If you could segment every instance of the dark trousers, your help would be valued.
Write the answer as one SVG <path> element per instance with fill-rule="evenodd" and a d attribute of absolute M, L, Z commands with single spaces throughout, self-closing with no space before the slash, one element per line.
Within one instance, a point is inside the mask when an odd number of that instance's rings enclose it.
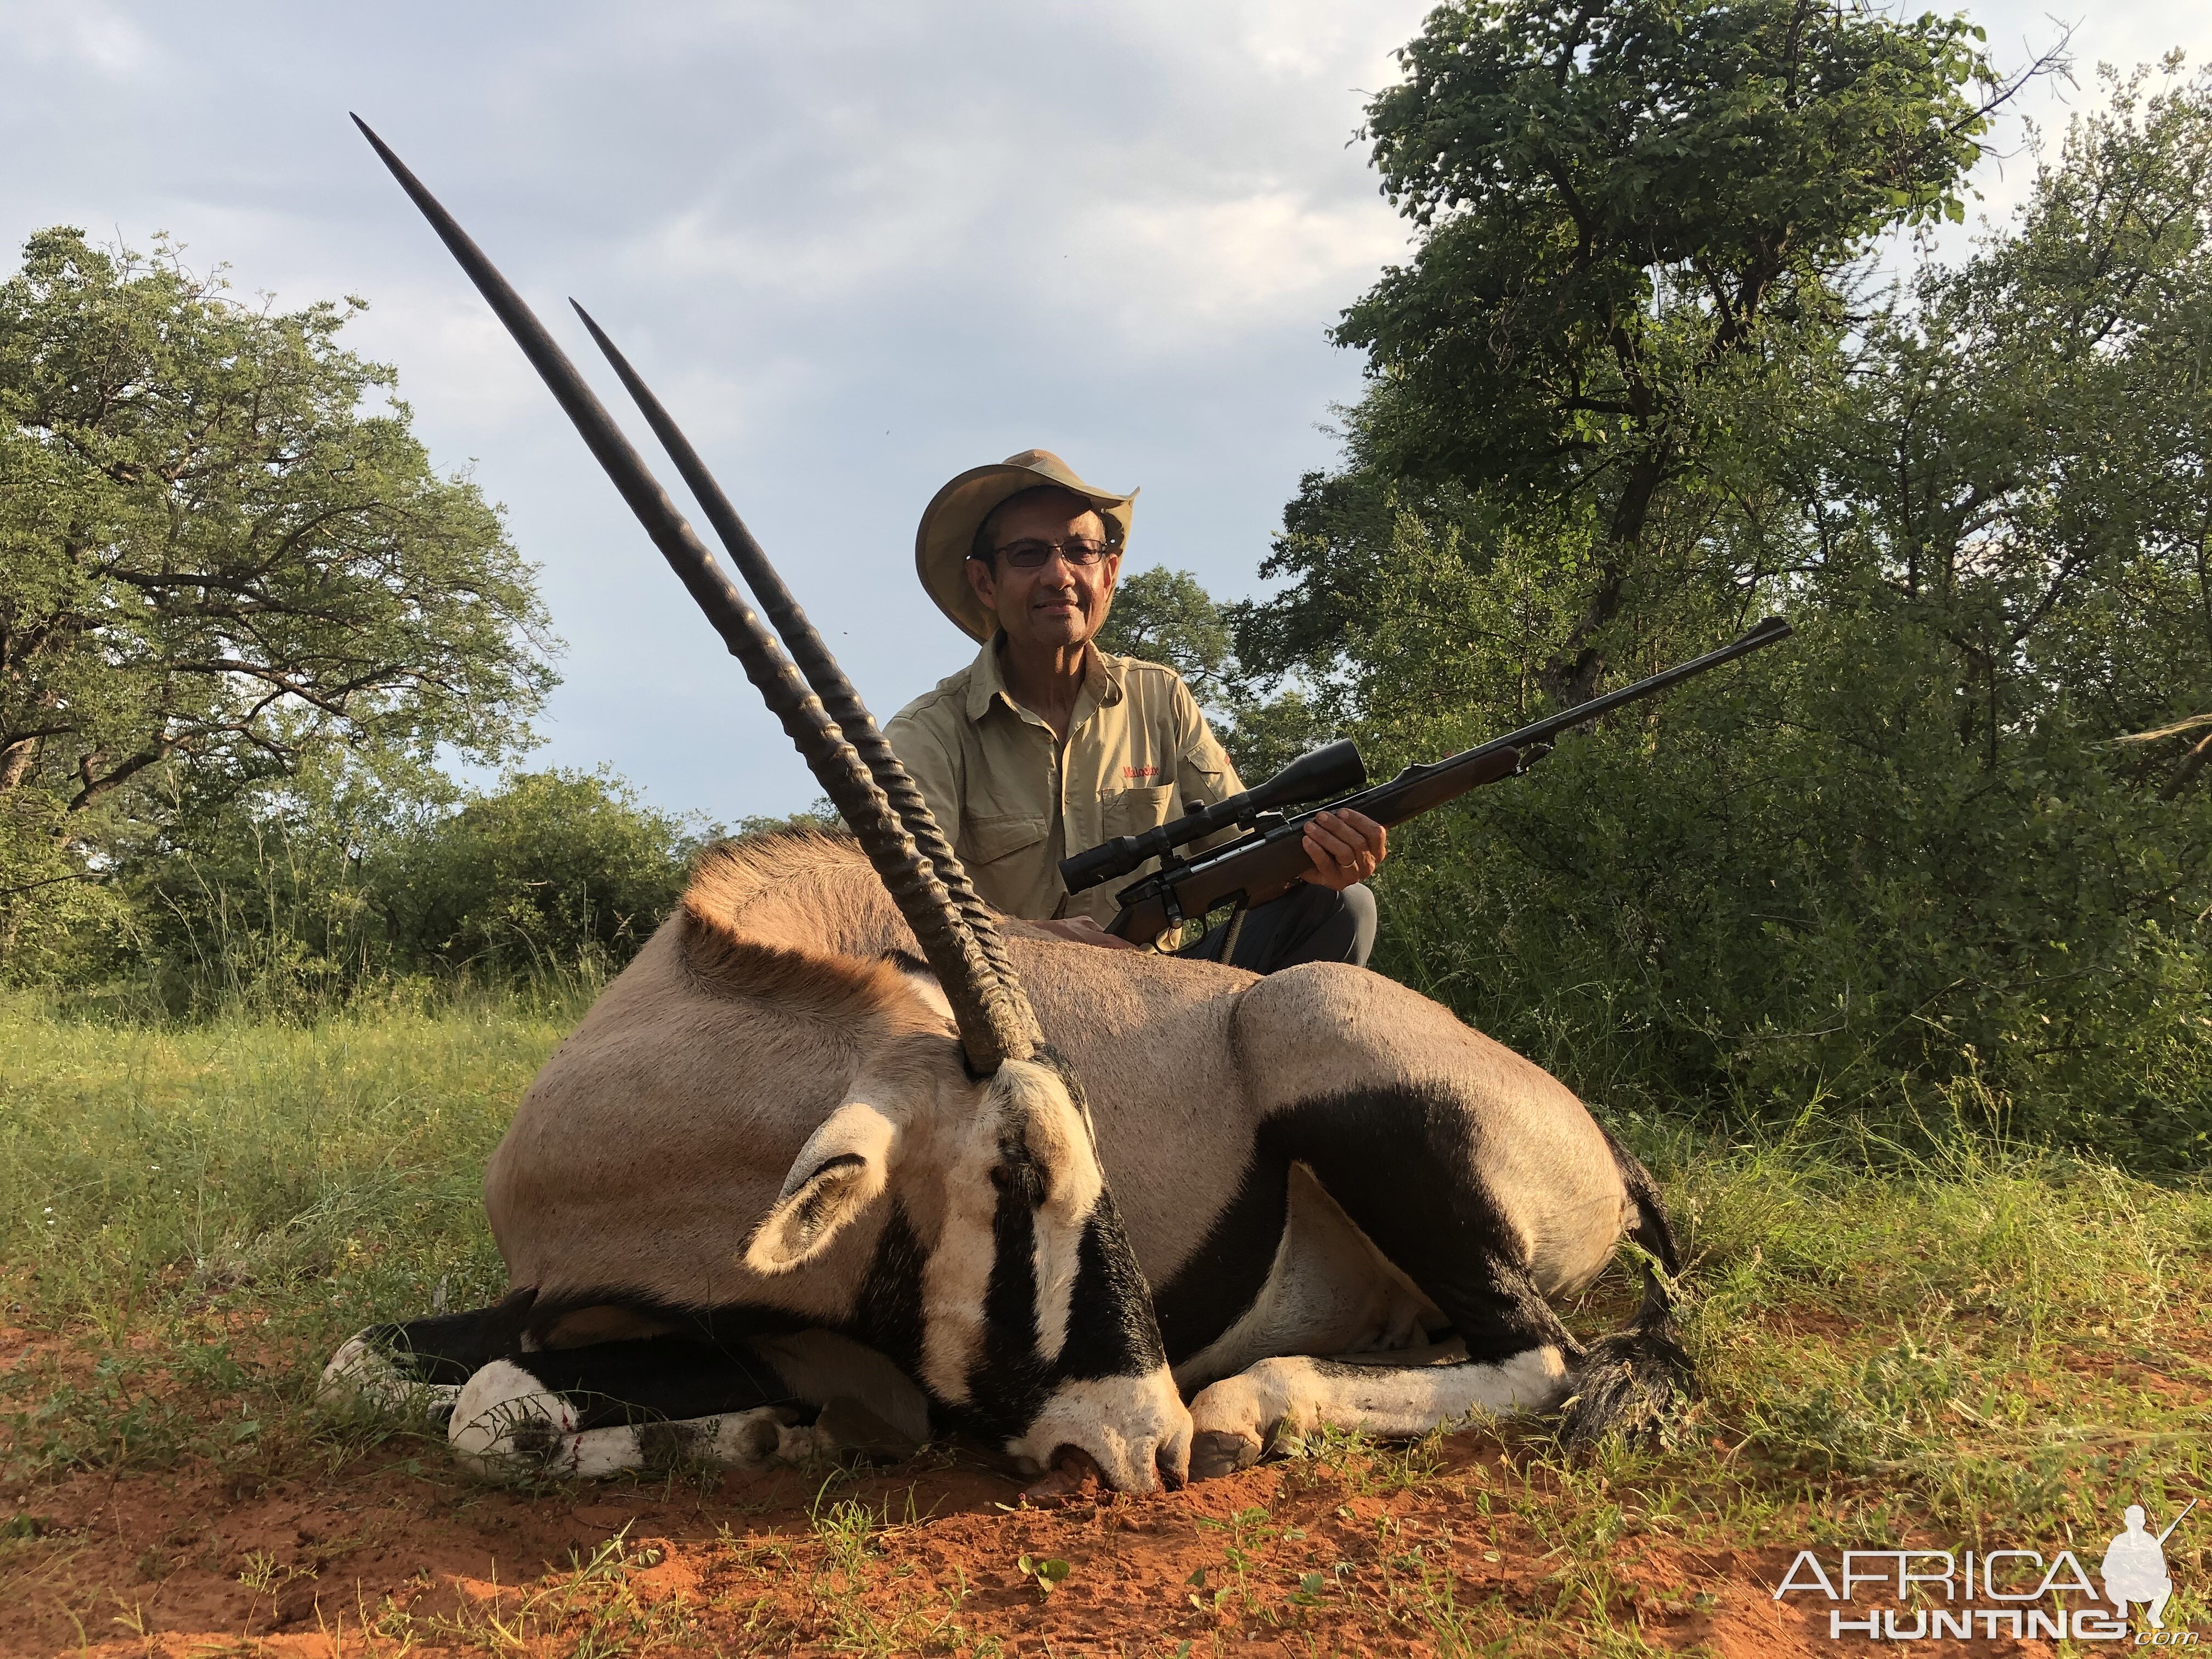
<path fill-rule="evenodd" d="M 1339 962 L 1364 966 L 1372 951 L 1376 926 L 1376 906 L 1372 892 L 1363 884 L 1355 884 L 1340 892 L 1301 881 L 1280 897 L 1246 910 L 1228 959 L 1231 964 L 1262 975 L 1307 962 Z M 1224 923 L 1177 954 L 1187 957 L 1219 961 L 1231 924 Z"/>

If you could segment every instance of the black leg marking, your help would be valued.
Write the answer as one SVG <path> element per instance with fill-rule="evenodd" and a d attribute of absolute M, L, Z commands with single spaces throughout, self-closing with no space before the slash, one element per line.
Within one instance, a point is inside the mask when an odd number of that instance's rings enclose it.
<path fill-rule="evenodd" d="M 1301 1162 L 1388 1260 L 1409 1276 L 1449 1320 L 1475 1363 L 1496 1363 L 1543 1344 L 1557 1345 L 1570 1356 L 1580 1351 L 1531 1281 L 1515 1240 L 1475 1173 L 1467 1117 L 1454 1101 L 1439 1094 L 1412 1089 L 1358 1091 L 1301 1103 L 1267 1118 L 1258 1133 L 1261 1154 Z"/>
<path fill-rule="evenodd" d="M 493 1307 L 374 1327 L 362 1333 L 363 1338 L 383 1349 L 409 1380 L 427 1384 L 460 1385 L 479 1367 L 517 1352 L 521 1328 L 538 1295 L 533 1286 L 515 1290 Z"/>
<path fill-rule="evenodd" d="M 970 1411 L 1003 1432 L 1033 1421 L 1048 1397 L 1049 1382 L 1037 1358 L 1039 1342 L 1035 1267 L 1035 1208 L 1042 1195 L 1042 1181 L 1024 1146 L 1002 1144 L 994 1221 L 994 1261 L 985 1291 L 985 1340 L 968 1378 Z"/>
<path fill-rule="evenodd" d="M 1289 1158 L 1279 1148 L 1263 1142 L 1248 1165 L 1233 1200 L 1217 1217 L 1197 1249 L 1175 1276 L 1159 1288 L 1155 1301 L 1159 1329 L 1170 1364 L 1177 1364 L 1210 1346 L 1254 1304 L 1273 1263 L 1287 1218 Z"/>
<path fill-rule="evenodd" d="M 669 1419 L 639 1425 L 638 1443 L 641 1467 L 648 1471 L 677 1468 L 692 1461 L 705 1437 L 694 1424 Z"/>
<path fill-rule="evenodd" d="M 764 1406 L 797 1404 L 796 1398 L 766 1360 L 744 1345 L 727 1341 L 712 1347 L 684 1337 L 666 1336 L 514 1356 L 514 1361 L 551 1392 L 564 1395 L 577 1409 L 576 1430 L 688 1419 L 751 1410 Z"/>

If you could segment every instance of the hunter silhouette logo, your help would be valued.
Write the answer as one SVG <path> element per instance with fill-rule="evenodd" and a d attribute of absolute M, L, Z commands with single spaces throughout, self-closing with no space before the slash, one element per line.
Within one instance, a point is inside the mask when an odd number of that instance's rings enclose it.
<path fill-rule="evenodd" d="M 2167 1632 L 2163 1615 L 2174 1588 L 2166 1569 L 2163 1547 L 2200 1500 L 2191 1499 L 2162 1532 L 2150 1533 L 2144 1508 L 2132 1504 L 2124 1511 L 2124 1529 L 2111 1540 L 2101 1559 L 2102 1595 L 2075 1552 L 2063 1548 L 2048 1559 L 2039 1551 L 2015 1548 L 1846 1550 L 1832 1572 L 1813 1549 L 1801 1549 L 1772 1595 L 1775 1601 L 1811 1593 L 1829 1602 L 1829 1638 L 1898 1641 L 1929 1639 L 2128 1641 L 2130 1609 L 2139 1607 L 2148 1630 L 2133 1637 L 2136 1645 L 2195 1646 L 2196 1632 Z"/>
<path fill-rule="evenodd" d="M 2123 1515 L 2126 1530 L 2112 1539 L 2106 1552 L 2101 1566 L 2106 1596 L 2118 1609 L 2120 1618 L 2126 1619 L 2130 1602 L 2145 1603 L 2148 1624 L 2155 1630 L 2164 1630 L 2163 1612 L 2173 1589 L 2166 1570 L 2163 1545 L 2199 1500 L 2192 1499 L 2166 1529 L 2154 1536 L 2145 1530 L 2146 1512 L 2140 1505 L 2130 1505 Z"/>

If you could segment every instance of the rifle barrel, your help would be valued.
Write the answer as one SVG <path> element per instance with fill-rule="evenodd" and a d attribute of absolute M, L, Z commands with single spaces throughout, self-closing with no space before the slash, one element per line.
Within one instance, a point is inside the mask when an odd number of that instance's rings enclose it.
<path fill-rule="evenodd" d="M 1790 635 L 1792 627 L 1780 617 L 1769 617 L 1724 647 L 1443 760 L 1405 768 L 1396 777 L 1321 807 L 1296 814 L 1278 825 L 1139 880 L 1115 894 L 1121 909 L 1107 930 L 1132 940 L 1150 937 L 1185 915 L 1199 915 L 1223 902 L 1262 903 L 1298 879 L 1306 861 L 1301 846 L 1304 825 L 1318 810 L 1355 810 L 1389 828 L 1484 785 L 1513 775 L 1548 750 L 1552 738 Z M 1089 854 L 1070 864 L 1089 863 Z"/>
<path fill-rule="evenodd" d="M 1701 656 L 1553 715 L 1492 741 L 1469 753 L 1506 748 L 1522 748 L 1548 742 L 1557 735 L 1746 654 L 1790 636 L 1794 630 L 1784 619 L 1778 617 L 1765 618 L 1734 641 Z"/>

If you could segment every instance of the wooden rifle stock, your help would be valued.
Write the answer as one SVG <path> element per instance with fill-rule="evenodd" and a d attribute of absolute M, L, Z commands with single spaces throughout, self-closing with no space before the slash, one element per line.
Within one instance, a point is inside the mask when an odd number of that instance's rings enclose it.
<path fill-rule="evenodd" d="M 1287 890 L 1311 865 L 1304 848 L 1304 827 L 1320 811 L 1349 809 L 1389 829 L 1477 788 L 1521 772 L 1548 753 L 1554 737 L 1790 635 L 1793 629 L 1780 618 L 1768 618 L 1724 647 L 1443 761 L 1407 768 L 1390 781 L 1289 817 L 1191 860 L 1172 863 L 1116 893 L 1120 909 L 1106 931 L 1133 941 L 1150 941 L 1168 927 L 1227 903 L 1261 904 Z"/>
<path fill-rule="evenodd" d="M 1304 846 L 1304 826 L 1319 810 L 1356 810 L 1388 829 L 1478 787 L 1522 770 L 1522 756 L 1515 750 L 1483 750 L 1404 773 L 1387 784 L 1347 796 L 1327 807 L 1305 811 L 1185 864 L 1179 871 L 1164 872 L 1137 883 L 1117 896 L 1122 905 L 1107 931 L 1133 941 L 1149 941 L 1170 924 L 1241 898 L 1248 905 L 1266 902 L 1288 890 L 1311 865 Z"/>

